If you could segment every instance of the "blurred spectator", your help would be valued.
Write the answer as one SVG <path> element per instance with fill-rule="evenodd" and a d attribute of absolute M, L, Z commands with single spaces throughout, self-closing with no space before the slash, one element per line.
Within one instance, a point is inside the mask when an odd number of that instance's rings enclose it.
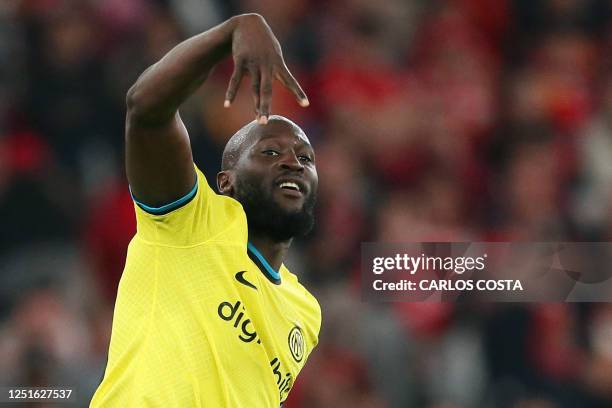
<path fill-rule="evenodd" d="M 316 231 L 293 247 L 288 263 L 318 296 L 324 315 L 320 344 L 291 393 L 286 407 L 462 407 L 603 407 L 612 405 L 612 310 L 608 304 L 506 305 L 427 303 L 368 304 L 358 299 L 360 242 L 516 240 L 604 240 L 612 237 L 612 26 L 610 2 L 603 0 L 465 0 L 416 1 L 190 0 L 19 0 L 0 3 L 0 304 L 0 385 L 72 385 L 78 389 L 78 406 L 85 406 L 104 370 L 116 290 L 124 263 L 126 247 L 135 230 L 133 207 L 122 170 L 125 93 L 141 72 L 180 41 L 238 12 L 262 12 L 279 38 L 291 69 L 313 103 L 307 111 L 296 106 L 293 95 L 275 86 L 272 111 L 293 119 L 305 129 L 316 149 L 320 184 Z M 213 184 L 225 140 L 254 115 L 248 88 L 242 89 L 231 109 L 223 109 L 223 99 L 232 66 L 227 60 L 180 110 L 191 136 L 194 160 Z"/>

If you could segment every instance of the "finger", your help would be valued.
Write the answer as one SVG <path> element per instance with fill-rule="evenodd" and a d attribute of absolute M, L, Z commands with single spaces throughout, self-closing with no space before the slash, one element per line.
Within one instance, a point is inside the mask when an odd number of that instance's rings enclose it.
<path fill-rule="evenodd" d="M 277 72 L 276 77 L 279 81 L 295 95 L 297 99 L 299 104 L 303 107 L 309 106 L 309 102 L 307 97 L 297 81 L 293 76 L 284 64 L 280 71 Z"/>
<path fill-rule="evenodd" d="M 236 60 L 234 67 L 234 69 L 227 88 L 224 104 L 224 107 L 229 107 L 234 100 L 235 97 L 239 88 L 240 83 L 242 79 L 243 73 L 243 69 L 242 62 Z"/>
<path fill-rule="evenodd" d="M 260 100 L 260 107 L 259 111 L 260 117 L 260 123 L 267 123 L 267 119 L 269 115 L 270 111 L 271 102 L 272 96 L 272 81 L 273 79 L 271 70 L 263 70 L 261 73 Z"/>
<path fill-rule="evenodd" d="M 249 73 L 251 77 L 251 83 L 253 99 L 255 109 L 256 117 L 259 118 L 260 96 L 260 73 L 259 69 L 255 67 L 249 69 Z"/>

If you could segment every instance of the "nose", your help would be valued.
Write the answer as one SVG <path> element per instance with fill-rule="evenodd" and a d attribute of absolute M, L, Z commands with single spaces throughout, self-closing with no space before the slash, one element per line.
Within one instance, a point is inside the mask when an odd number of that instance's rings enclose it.
<path fill-rule="evenodd" d="M 299 171 L 304 171 L 304 166 L 297 156 L 294 152 L 289 152 L 283 156 L 280 162 L 281 168 L 286 170 Z"/>

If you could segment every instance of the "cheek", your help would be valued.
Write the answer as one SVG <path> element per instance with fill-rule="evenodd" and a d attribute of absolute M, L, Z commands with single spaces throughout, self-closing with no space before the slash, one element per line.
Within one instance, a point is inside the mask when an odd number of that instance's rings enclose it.
<path fill-rule="evenodd" d="M 316 192 L 318 188 L 318 175 L 316 170 L 315 168 L 312 172 L 312 180 L 311 184 L 313 192 Z"/>
<path fill-rule="evenodd" d="M 269 183 L 266 175 L 255 171 L 248 171 L 250 172 L 245 172 L 240 175 L 242 182 L 241 184 L 246 185 L 250 191 L 258 192 L 266 194 L 271 191 L 270 181 Z"/>
<path fill-rule="evenodd" d="M 266 179 L 270 171 L 270 170 L 266 164 L 261 162 L 261 160 L 256 160 L 253 159 L 249 160 L 245 160 L 236 175 L 240 177 L 244 180 L 248 180 L 251 184 L 260 184 L 265 179 Z"/>

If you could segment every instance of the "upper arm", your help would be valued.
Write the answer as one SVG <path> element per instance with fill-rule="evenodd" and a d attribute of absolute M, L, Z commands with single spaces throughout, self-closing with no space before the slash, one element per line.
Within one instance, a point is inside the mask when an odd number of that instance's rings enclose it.
<path fill-rule="evenodd" d="M 126 168 L 127 176 L 133 196 L 141 203 L 153 207 L 157 207 L 165 205 L 183 197 L 192 190 L 196 182 L 189 136 L 178 112 L 166 123 L 147 124 L 139 121 L 135 114 L 128 109 L 126 120 L 126 132 L 125 136 L 126 152 Z"/>

